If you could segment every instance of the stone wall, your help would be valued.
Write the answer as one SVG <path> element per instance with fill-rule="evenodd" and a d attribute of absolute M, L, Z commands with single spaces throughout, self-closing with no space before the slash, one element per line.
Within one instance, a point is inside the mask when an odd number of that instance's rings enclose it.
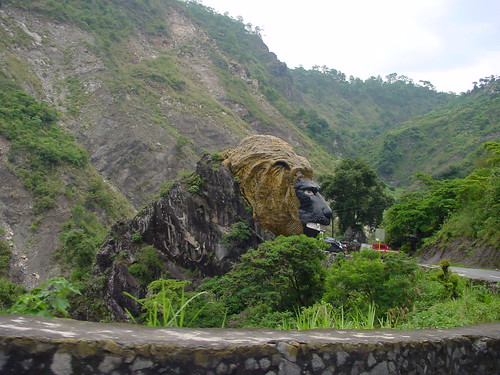
<path fill-rule="evenodd" d="M 104 324 L 62 319 L 52 319 L 19 315 L 0 315 L 0 374 L 53 374 L 60 375 L 83 374 L 210 374 L 214 375 L 235 374 L 297 375 L 302 374 L 334 375 L 435 374 L 451 375 L 456 374 L 490 375 L 500 373 L 500 322 L 441 330 L 404 331 L 394 330 L 328 330 L 294 331 L 158 328 L 121 324 Z"/>

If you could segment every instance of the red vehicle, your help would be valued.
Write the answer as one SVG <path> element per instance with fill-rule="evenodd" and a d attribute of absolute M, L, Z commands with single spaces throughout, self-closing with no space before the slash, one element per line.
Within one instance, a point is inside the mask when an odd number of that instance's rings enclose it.
<path fill-rule="evenodd" d="M 377 244 L 373 244 L 372 248 L 383 253 L 389 253 L 387 252 L 395 253 L 399 253 L 399 251 L 397 250 L 390 249 L 390 246 L 387 244 L 375 243 Z"/>

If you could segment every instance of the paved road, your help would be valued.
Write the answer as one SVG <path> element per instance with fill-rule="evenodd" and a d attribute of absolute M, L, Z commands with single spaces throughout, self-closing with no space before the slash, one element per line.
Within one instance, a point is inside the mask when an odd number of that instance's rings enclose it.
<path fill-rule="evenodd" d="M 455 272 L 461 276 L 477 280 L 484 280 L 492 282 L 500 282 L 500 271 L 496 270 L 482 269 L 467 268 L 457 267 L 449 267 L 454 272 Z M 424 264 L 420 265 L 424 267 L 435 268 L 441 267 L 437 265 Z"/>
<path fill-rule="evenodd" d="M 493 270 L 479 269 L 466 268 L 456 267 L 450 267 L 451 270 L 457 273 L 462 276 L 467 277 L 472 279 L 483 280 L 500 282 L 500 271 Z"/>

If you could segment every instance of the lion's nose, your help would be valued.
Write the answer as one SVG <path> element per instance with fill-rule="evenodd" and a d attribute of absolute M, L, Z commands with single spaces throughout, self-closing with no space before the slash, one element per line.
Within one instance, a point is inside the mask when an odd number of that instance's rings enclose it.
<path fill-rule="evenodd" d="M 327 206 L 322 209 L 323 214 L 326 218 L 331 219 L 333 215 L 332 210 Z"/>

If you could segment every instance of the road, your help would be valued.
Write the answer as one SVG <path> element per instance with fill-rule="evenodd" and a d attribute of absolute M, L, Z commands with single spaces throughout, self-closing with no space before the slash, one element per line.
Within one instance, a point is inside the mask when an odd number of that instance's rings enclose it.
<path fill-rule="evenodd" d="M 461 268 L 463 267 L 450 267 L 451 270 L 461 276 L 477 280 L 485 280 L 491 282 L 500 282 L 500 271 L 487 269 Z M 436 268 L 441 267 L 437 265 L 421 264 L 419 265 L 423 267 Z"/>
<path fill-rule="evenodd" d="M 500 271 L 483 269 L 464 268 L 458 267 L 450 267 L 451 270 L 455 272 L 461 276 L 467 277 L 473 279 L 491 281 L 496 282 L 500 282 Z"/>

